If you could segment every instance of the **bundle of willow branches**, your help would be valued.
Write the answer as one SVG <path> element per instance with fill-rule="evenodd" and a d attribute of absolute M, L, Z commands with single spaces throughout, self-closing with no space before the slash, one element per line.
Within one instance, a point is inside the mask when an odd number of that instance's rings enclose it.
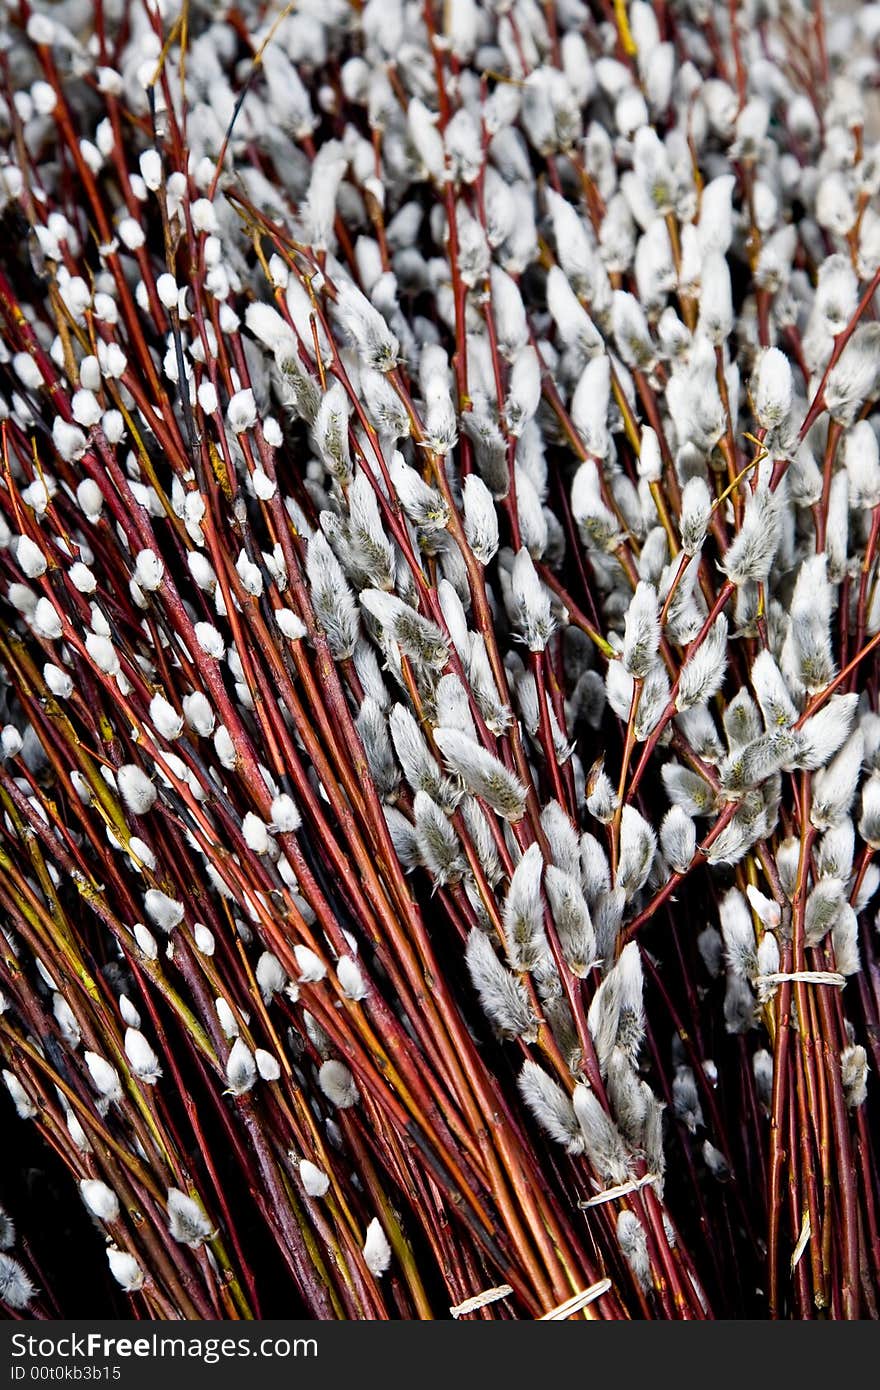
<path fill-rule="evenodd" d="M 163 0 L 6 1 L 0 68 L 0 432 L 0 665 L 2 669 L 0 1046 L 6 1138 L 0 1172 L 0 1303 L 10 1316 L 620 1319 L 876 1317 L 880 1295 L 880 1190 L 869 1071 L 880 1066 L 880 971 L 874 921 L 880 841 L 880 494 L 879 154 L 863 115 L 879 73 L 880 4 L 826 26 L 821 0 L 498 0 L 302 0 L 291 6 Z"/>

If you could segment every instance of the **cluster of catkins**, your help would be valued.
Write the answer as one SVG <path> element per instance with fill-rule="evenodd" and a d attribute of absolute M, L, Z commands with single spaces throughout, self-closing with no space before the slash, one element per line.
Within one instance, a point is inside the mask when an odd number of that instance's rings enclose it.
<path fill-rule="evenodd" d="M 880 4 L 838 20 L 801 0 L 598 3 L 576 0 L 302 0 L 293 8 L 149 0 L 8 2 L 0 58 L 1 317 L 0 662 L 2 670 L 0 1054 L 14 1110 L 43 1133 L 57 1183 L 75 1182 L 114 1281 L 151 1317 L 252 1316 L 266 1306 L 330 1317 L 449 1315 L 539 1317 L 586 1287 L 586 1317 L 875 1314 L 880 1290 L 876 1148 L 865 1113 L 878 1012 L 872 902 L 880 881 L 880 736 L 875 645 L 880 635 L 880 324 L 880 155 L 864 112 L 880 75 Z M 58 1305 L 2 1253 L 0 1303 L 43 1313 Z M 96 1267 L 91 1312 L 122 1307 Z"/>

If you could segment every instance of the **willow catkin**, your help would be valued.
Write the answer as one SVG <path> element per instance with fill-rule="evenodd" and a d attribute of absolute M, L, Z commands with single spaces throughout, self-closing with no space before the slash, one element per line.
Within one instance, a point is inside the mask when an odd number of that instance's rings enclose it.
<path fill-rule="evenodd" d="M 3 1103 L 44 1155 L 53 1208 L 74 1211 L 95 1272 L 94 1313 L 181 1316 L 421 1317 L 505 1287 L 505 1315 L 538 1318 L 607 1271 L 597 1316 L 859 1316 L 880 1297 L 869 1247 L 876 1196 L 876 1000 L 852 978 L 876 969 L 880 748 L 875 639 L 880 631 L 876 150 L 864 116 L 878 70 L 876 4 L 826 30 L 815 6 L 746 24 L 737 6 L 615 7 L 402 3 L 186 9 L 67 2 L 10 17 L 0 118 L 3 477 L 0 483 L 0 891 L 7 948 L 0 963 Z M 38 1277 L 16 1212 L 0 1221 L 0 1301 L 10 1312 L 68 1312 L 63 1249 L 44 1252 Z M 806 1209 L 826 1233 L 816 1258 L 792 1265 Z"/>

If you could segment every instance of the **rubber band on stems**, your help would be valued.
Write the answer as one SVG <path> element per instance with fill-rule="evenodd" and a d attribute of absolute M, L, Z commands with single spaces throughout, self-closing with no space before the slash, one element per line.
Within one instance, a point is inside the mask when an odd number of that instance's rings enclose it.
<path fill-rule="evenodd" d="M 578 1201 L 578 1209 L 587 1209 L 607 1203 L 642 1189 L 659 1181 L 660 1175 L 655 1173 L 649 1173 L 640 1178 L 636 1178 L 602 1191 L 589 1199 Z"/>
<path fill-rule="evenodd" d="M 478 1310 L 494 1302 L 505 1298 L 514 1292 L 512 1286 L 506 1284 L 487 1289 L 465 1300 L 461 1304 L 451 1307 L 449 1311 L 455 1320 L 465 1315 Z"/>
<path fill-rule="evenodd" d="M 608 1277 L 603 1279 L 585 1289 L 542 1316 L 539 1320 L 566 1320 L 599 1298 L 611 1288 L 611 1281 Z"/>
<path fill-rule="evenodd" d="M 804 970 L 806 971 L 778 972 L 757 976 L 753 982 L 758 986 L 770 984 L 774 985 L 788 982 L 825 985 L 841 988 L 846 985 L 846 977 L 838 972 Z"/>

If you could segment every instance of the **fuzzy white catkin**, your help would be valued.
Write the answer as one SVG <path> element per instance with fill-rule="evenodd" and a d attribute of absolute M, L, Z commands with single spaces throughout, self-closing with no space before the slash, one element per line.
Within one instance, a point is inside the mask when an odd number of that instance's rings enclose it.
<path fill-rule="evenodd" d="M 123 1097 L 118 1072 L 106 1059 L 95 1053 L 87 1050 L 84 1056 L 95 1090 L 103 1097 L 110 1101 L 120 1101 Z"/>
<path fill-rule="evenodd" d="M 555 622 L 552 615 L 549 593 L 540 581 L 531 557 L 526 549 L 521 549 L 515 557 L 511 579 L 511 590 L 514 608 L 514 620 L 530 651 L 543 651 L 555 628 Z"/>
<path fill-rule="evenodd" d="M 851 506 L 872 508 L 880 504 L 880 450 L 875 432 L 869 420 L 861 420 L 851 427 L 846 436 L 844 458 L 849 481 L 849 501 Z"/>
<path fill-rule="evenodd" d="M 321 1064 L 318 1077 L 321 1090 L 333 1105 L 341 1109 L 349 1108 L 358 1102 L 359 1094 L 352 1073 L 344 1064 L 333 1058 Z"/>
<path fill-rule="evenodd" d="M 264 855 L 269 851 L 271 840 L 266 822 L 252 812 L 247 812 L 243 818 L 242 831 L 247 847 L 259 855 Z"/>
<path fill-rule="evenodd" d="M 572 398 L 571 411 L 572 419 L 588 452 L 600 459 L 605 457 L 608 447 L 607 415 L 611 390 L 610 359 L 605 354 L 595 356 L 586 364 Z"/>
<path fill-rule="evenodd" d="M 700 308 L 699 327 L 713 344 L 720 345 L 731 333 L 734 320 L 730 271 L 725 257 L 716 251 L 710 251 L 704 258 L 700 280 Z"/>
<path fill-rule="evenodd" d="M 463 483 L 462 494 L 463 498 L 465 535 L 474 554 L 483 565 L 488 564 L 497 551 L 499 543 L 499 529 L 495 503 L 489 490 L 478 474 L 468 474 Z"/>
<path fill-rule="evenodd" d="M 12 1309 L 18 1311 L 27 1307 L 37 1291 L 25 1269 L 19 1261 L 7 1253 L 0 1252 L 0 1299 Z"/>
<path fill-rule="evenodd" d="M 207 654 L 219 660 L 223 657 L 225 650 L 225 644 L 219 631 L 211 624 L 207 622 L 197 622 L 194 629 L 196 638 L 202 650 Z"/>
<path fill-rule="evenodd" d="M 126 1031 L 124 1042 L 125 1049 L 133 1074 L 148 1085 L 153 1085 L 162 1075 L 162 1069 L 158 1057 L 139 1028 L 130 1026 Z"/>
<path fill-rule="evenodd" d="M 755 398 L 755 409 L 760 426 L 765 429 L 772 429 L 784 420 L 791 406 L 793 386 L 791 367 L 788 360 L 778 348 L 768 348 L 760 360 Z"/>
<path fill-rule="evenodd" d="M 163 931 L 170 932 L 183 920 L 185 909 L 183 903 L 173 899 L 163 891 L 151 888 L 147 890 L 144 899 L 145 909 L 152 922 Z"/>
<path fill-rule="evenodd" d="M 142 589 L 149 592 L 155 591 L 161 586 L 164 574 L 164 564 L 152 549 L 147 548 L 138 553 L 135 564 L 135 576 Z"/>
<path fill-rule="evenodd" d="M 628 1177 L 628 1158 L 623 1140 L 592 1089 L 584 1084 L 579 1084 L 573 1089 L 572 1104 L 583 1135 L 585 1149 L 591 1161 L 604 1179 L 614 1183 L 622 1183 Z"/>
<path fill-rule="evenodd" d="M 651 1266 L 646 1232 L 635 1213 L 630 1211 L 621 1211 L 617 1220 L 617 1236 L 621 1251 L 641 1287 L 647 1291 L 651 1286 Z"/>
<path fill-rule="evenodd" d="M 167 1196 L 167 1209 L 169 1230 L 174 1240 L 195 1250 L 211 1236 L 213 1228 L 201 1204 L 190 1195 L 175 1187 L 170 1187 Z"/>
<path fill-rule="evenodd" d="M 660 640 L 660 630 L 656 592 L 651 584 L 639 582 L 627 611 L 622 657 L 625 668 L 633 676 L 644 679 L 655 660 Z"/>
<path fill-rule="evenodd" d="M 663 466 L 659 440 L 654 430 L 647 425 L 642 431 L 638 463 L 639 476 L 651 484 L 661 481 Z"/>
<path fill-rule="evenodd" d="M 717 693 L 722 683 L 727 660 L 728 623 L 723 612 L 716 619 L 703 641 L 687 659 L 681 670 L 676 698 L 676 707 L 680 712 L 706 703 Z"/>
<path fill-rule="evenodd" d="M 244 1094 L 252 1088 L 257 1078 L 257 1069 L 253 1054 L 241 1038 L 236 1038 L 228 1056 L 226 1066 L 226 1072 L 228 1087 L 234 1095 Z"/>
<path fill-rule="evenodd" d="M 694 477 L 687 482 L 683 490 L 680 526 L 682 548 L 687 555 L 695 555 L 703 544 L 712 510 L 712 505 L 708 487 L 702 478 Z"/>
<path fill-rule="evenodd" d="M 68 1002 L 61 994 L 56 992 L 53 996 L 53 1012 L 65 1041 L 74 1049 L 79 1046 L 81 1039 L 81 1031 L 75 1015 Z"/>
<path fill-rule="evenodd" d="M 308 1196 L 314 1198 L 324 1197 L 329 1189 L 330 1181 L 329 1176 L 308 1159 L 302 1159 L 299 1164 L 299 1173 L 305 1191 Z"/>
<path fill-rule="evenodd" d="M 213 737 L 214 746 L 218 759 L 224 768 L 231 769 L 235 767 L 237 762 L 237 754 L 233 740 L 225 725 L 219 725 L 215 731 Z"/>
<path fill-rule="evenodd" d="M 150 719 L 160 736 L 171 741 L 176 740 L 182 734 L 184 726 L 184 718 L 179 714 L 165 697 L 160 694 L 155 694 L 151 700 L 149 709 Z"/>
<path fill-rule="evenodd" d="M 693 858 L 696 847 L 696 825 L 680 806 L 672 806 L 662 821 L 660 838 L 663 852 L 673 871 L 680 873 L 686 872 Z"/>
<path fill-rule="evenodd" d="M 434 731 L 434 740 L 451 770 L 459 776 L 472 794 L 487 802 L 498 815 L 511 822 L 520 821 L 525 809 L 526 789 L 495 755 L 482 748 L 467 734 L 452 728 L 439 728 Z"/>
<path fill-rule="evenodd" d="M 324 979 L 327 973 L 326 967 L 319 956 L 309 948 L 298 943 L 294 948 L 294 952 L 300 972 L 300 981 L 304 983 L 315 983 Z"/>
<path fill-rule="evenodd" d="M 106 1253 L 111 1272 L 115 1280 L 126 1293 L 135 1293 L 143 1286 L 145 1279 L 144 1271 L 133 1256 L 127 1252 L 111 1245 L 107 1249 Z"/>
<path fill-rule="evenodd" d="M 213 414 L 217 411 L 219 402 L 216 389 L 210 381 L 202 381 L 198 387 L 197 396 L 198 402 L 202 410 L 207 414 Z"/>
<path fill-rule="evenodd" d="M 146 186 L 151 191 L 156 192 L 160 188 L 162 173 L 162 163 L 159 151 L 155 149 L 148 149 L 141 154 L 139 161 L 140 172 Z"/>
<path fill-rule="evenodd" d="M 118 1198 L 111 1188 L 101 1180 L 93 1179 L 83 1179 L 79 1184 L 82 1197 L 84 1202 L 91 1214 L 101 1221 L 111 1223 L 117 1220 L 120 1210 Z"/>
<path fill-rule="evenodd" d="M 299 829 L 301 822 L 300 814 L 292 798 L 285 792 L 275 797 L 271 804 L 271 810 L 272 822 L 275 830 L 280 833 L 292 833 Z"/>
<path fill-rule="evenodd" d="M 97 484 L 91 479 L 83 479 L 77 486 L 76 492 L 78 504 L 88 520 L 94 522 L 100 517 L 103 505 L 103 496 Z"/>
<path fill-rule="evenodd" d="M 73 396 L 71 406 L 73 415 L 78 424 L 86 428 L 96 425 L 101 417 L 101 407 L 94 393 L 89 390 L 78 390 Z"/>
<path fill-rule="evenodd" d="M 193 731 L 203 737 L 209 737 L 213 732 L 215 725 L 215 717 L 213 709 L 207 697 L 202 692 L 195 692 L 183 697 L 182 704 L 185 721 Z"/>
<path fill-rule="evenodd" d="M 760 489 L 748 497 L 742 527 L 724 556 L 724 567 L 731 580 L 738 586 L 750 581 L 760 583 L 766 582 L 779 541 L 781 526 L 781 510 L 778 496 L 767 489 Z"/>
<path fill-rule="evenodd" d="M 290 641 L 298 641 L 307 635 L 307 627 L 298 616 L 288 609 L 280 608 L 275 610 L 275 620 L 282 634 Z"/>
<path fill-rule="evenodd" d="M 166 272 L 157 277 L 156 284 L 156 290 L 160 301 L 167 310 L 176 309 L 178 300 L 179 289 L 173 275 Z"/>
<path fill-rule="evenodd" d="M 135 1028 L 140 1028 L 141 1022 L 140 1015 L 131 1000 L 126 995 L 122 994 L 119 998 L 119 1006 L 121 1015 L 126 1025 Z"/>
<path fill-rule="evenodd" d="M 429 111 L 420 99 L 414 98 L 409 103 L 407 110 L 407 124 L 410 138 L 427 173 L 434 178 L 440 180 L 444 179 L 445 167 L 443 140 L 437 128 L 435 114 Z"/>
<path fill-rule="evenodd" d="M 596 961 L 597 953 L 596 935 L 587 905 L 578 880 L 555 865 L 549 865 L 545 872 L 545 886 L 548 900 L 563 954 L 572 973 L 579 978 L 584 978 Z"/>
<path fill-rule="evenodd" d="M 147 813 L 155 804 L 157 797 L 157 789 L 144 771 L 135 764 L 126 764 L 117 769 L 117 781 L 124 803 L 132 813 L 139 816 Z"/>
<path fill-rule="evenodd" d="M 48 598 L 42 597 L 37 601 L 32 621 L 34 628 L 39 635 L 49 640 L 55 640 L 62 635 L 62 621 L 53 603 Z"/>
<path fill-rule="evenodd" d="M 483 1010 L 495 1029 L 503 1036 L 524 1038 L 533 1040 L 536 1035 L 537 1023 L 522 982 L 506 969 L 487 936 L 478 929 L 473 929 L 469 935 L 466 947 L 466 958 L 469 974 Z"/>
<path fill-rule="evenodd" d="M 425 530 L 443 530 L 449 518 L 448 508 L 440 493 L 426 483 L 415 469 L 406 464 L 399 451 L 395 451 L 390 468 L 390 472 L 400 502 L 410 519 Z"/>
<path fill-rule="evenodd" d="M 559 1084 L 554 1081 L 533 1061 L 527 1060 L 523 1065 L 518 1082 L 521 1095 L 535 1119 L 544 1131 L 571 1154 L 583 1153 L 585 1145 L 584 1136 L 569 1097 Z"/>
<path fill-rule="evenodd" d="M 391 1263 L 392 1251 L 386 1235 L 380 1223 L 377 1218 L 373 1218 L 369 1224 L 363 1249 L 363 1254 L 366 1265 L 372 1274 L 377 1277 L 386 1273 Z"/>
<path fill-rule="evenodd" d="M 541 397 L 541 368 L 537 354 L 532 346 L 525 346 L 517 356 L 511 370 L 506 410 L 509 430 L 515 435 L 521 434 L 526 423 L 535 415 Z"/>
<path fill-rule="evenodd" d="M 264 1002 L 268 1004 L 274 996 L 282 990 L 287 982 L 287 974 L 279 959 L 271 951 L 263 951 L 258 960 L 255 970 L 256 977 Z"/>
<path fill-rule="evenodd" d="M 273 1082 L 279 1080 L 281 1073 L 281 1067 L 279 1061 L 273 1054 L 262 1048 L 257 1048 L 254 1052 L 254 1058 L 259 1076 L 265 1082 Z"/>
<path fill-rule="evenodd" d="M 632 898 L 643 886 L 650 872 L 656 847 L 656 835 L 652 828 L 635 808 L 626 804 L 621 812 L 620 849 L 615 886 L 623 888 L 628 898 Z"/>
<path fill-rule="evenodd" d="M 37 1108 L 31 1100 L 25 1088 L 16 1076 L 7 1069 L 2 1069 L 2 1077 L 6 1088 L 13 1102 L 18 1117 L 25 1120 L 33 1118 L 38 1114 Z"/>
<path fill-rule="evenodd" d="M 47 566 L 47 560 L 43 551 L 30 537 L 23 535 L 18 538 L 16 549 L 16 560 L 22 571 L 29 578 L 36 578 L 45 573 Z"/>
<path fill-rule="evenodd" d="M 97 587 L 97 580 L 89 567 L 81 562 L 75 562 L 68 572 L 68 577 L 78 591 L 85 594 L 94 593 Z"/>
<path fill-rule="evenodd" d="M 355 1002 L 360 1002 L 366 997 L 367 989 L 359 967 L 354 959 L 349 956 L 341 956 L 337 963 L 336 972 L 339 983 L 346 997 Z"/>
<path fill-rule="evenodd" d="M 533 843 L 522 856 L 511 878 L 504 906 L 504 924 L 509 964 L 516 970 L 530 970 L 536 965 L 548 948 L 543 929 L 543 908 L 540 889 L 544 865 L 540 847 Z"/>
<path fill-rule="evenodd" d="M 346 281 L 339 291 L 336 308 L 344 327 L 351 336 L 364 363 L 381 372 L 391 371 L 399 359 L 399 343 L 382 316 L 366 298 L 350 281 Z"/>
<path fill-rule="evenodd" d="M 215 947 L 215 941 L 213 933 L 206 927 L 202 924 L 196 923 L 193 930 L 194 941 L 197 949 L 201 954 L 209 956 L 214 954 Z"/>
<path fill-rule="evenodd" d="M 255 425 L 257 418 L 257 411 L 253 391 L 248 388 L 235 393 L 230 399 L 227 409 L 227 417 L 231 430 L 237 434 L 243 434 Z"/>
<path fill-rule="evenodd" d="M 158 944 L 155 937 L 143 923 L 136 923 L 132 929 L 138 947 L 147 960 L 156 960 L 158 953 Z"/>

